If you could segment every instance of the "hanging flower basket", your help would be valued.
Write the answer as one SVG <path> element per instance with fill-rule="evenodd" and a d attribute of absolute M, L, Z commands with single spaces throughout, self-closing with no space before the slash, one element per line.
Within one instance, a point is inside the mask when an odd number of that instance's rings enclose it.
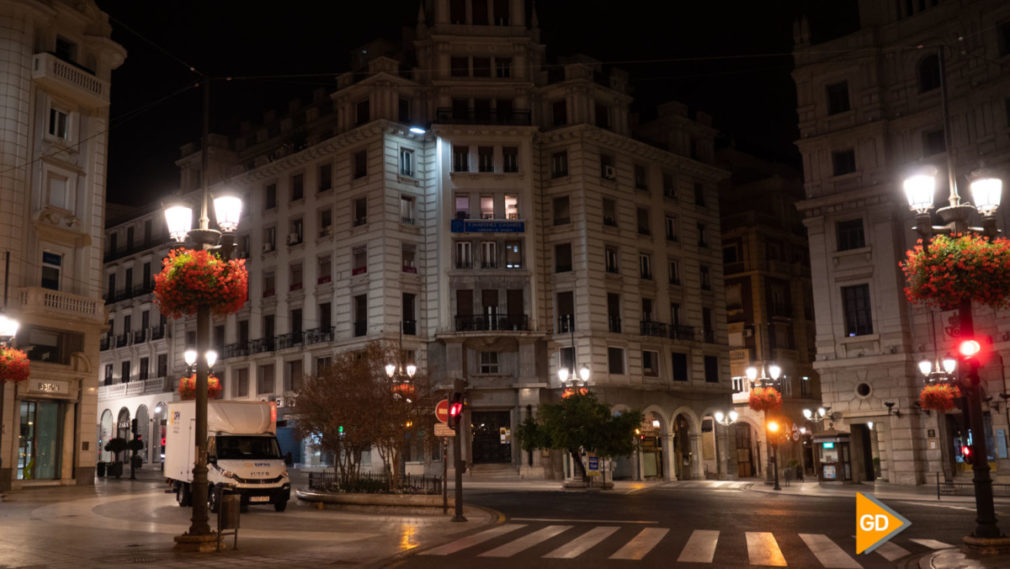
<path fill-rule="evenodd" d="M 29 360 L 25 352 L 14 348 L 6 347 L 0 347 L 0 381 L 19 382 L 27 380 L 29 376 Z"/>
<path fill-rule="evenodd" d="M 244 259 L 225 261 L 212 252 L 186 249 L 175 249 L 163 261 L 163 269 L 155 278 L 155 300 L 163 314 L 174 318 L 195 314 L 199 305 L 209 305 L 213 314 L 222 316 L 236 312 L 241 309 L 247 299 L 248 277 Z"/>
<path fill-rule="evenodd" d="M 774 411 L 780 408 L 782 404 L 781 393 L 773 387 L 755 387 L 750 392 L 748 406 L 755 411 Z"/>
<path fill-rule="evenodd" d="M 194 373 L 193 375 L 180 378 L 178 386 L 178 391 L 182 400 L 192 400 L 196 398 L 196 377 Z M 216 399 L 222 394 L 222 386 L 218 378 L 211 373 L 208 377 L 208 399 Z"/>
<path fill-rule="evenodd" d="M 913 250 L 908 251 L 905 261 L 899 264 L 907 279 L 905 290 L 906 298 L 913 304 L 926 305 L 942 309 L 954 308 L 967 301 L 983 304 L 995 308 L 1003 308 L 1010 304 L 1010 239 L 998 238 L 990 242 L 977 234 L 949 236 L 935 236 L 927 247 L 920 241 Z"/>
<path fill-rule="evenodd" d="M 954 399 L 961 397 L 961 393 L 958 387 L 946 384 L 932 384 L 924 387 L 920 394 L 920 406 L 924 409 L 942 412 L 954 409 Z"/>

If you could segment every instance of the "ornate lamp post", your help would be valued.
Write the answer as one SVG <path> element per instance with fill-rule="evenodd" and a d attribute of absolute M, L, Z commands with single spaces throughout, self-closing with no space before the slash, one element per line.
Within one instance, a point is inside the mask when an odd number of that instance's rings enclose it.
<path fill-rule="evenodd" d="M 201 150 L 201 166 L 202 198 L 198 228 L 192 228 L 192 209 L 187 205 L 175 204 L 165 208 L 166 222 L 170 236 L 179 243 L 190 242 L 194 249 L 217 250 L 223 259 L 228 260 L 235 249 L 236 241 L 234 233 L 237 229 L 243 205 L 241 199 L 233 195 L 218 195 L 213 201 L 218 230 L 209 227 L 208 204 L 210 196 L 208 187 L 209 101 L 209 77 L 204 76 L 202 80 L 203 96 L 203 116 Z M 211 317 L 211 306 L 201 304 L 197 310 L 196 348 L 194 356 L 201 353 L 206 354 L 204 358 L 194 357 L 196 368 L 195 428 L 194 433 L 196 451 L 193 472 L 191 526 L 185 534 L 176 537 L 177 547 L 204 550 L 204 544 L 216 538 L 208 524 L 207 438 L 208 378 L 210 369 Z"/>
<path fill-rule="evenodd" d="M 781 490 L 779 479 L 778 455 L 777 451 L 780 426 L 776 420 L 769 420 L 766 424 L 766 435 L 769 442 L 772 446 L 772 462 L 774 466 L 774 485 L 773 489 L 777 491 Z"/>
<path fill-rule="evenodd" d="M 583 393 L 587 392 L 591 373 L 589 366 L 583 365 L 576 374 L 577 364 L 577 359 L 574 338 L 574 332 L 573 317 L 569 314 L 567 318 L 568 329 L 571 335 L 572 366 L 570 369 L 565 367 L 559 367 L 557 374 L 560 382 L 564 389 L 564 397 L 577 392 Z"/>
<path fill-rule="evenodd" d="M 745 375 L 751 383 L 751 387 L 757 386 L 762 387 L 778 387 L 782 371 L 781 367 L 774 363 L 772 363 L 766 366 L 762 366 L 760 370 L 754 366 L 749 366 L 745 371 Z"/>

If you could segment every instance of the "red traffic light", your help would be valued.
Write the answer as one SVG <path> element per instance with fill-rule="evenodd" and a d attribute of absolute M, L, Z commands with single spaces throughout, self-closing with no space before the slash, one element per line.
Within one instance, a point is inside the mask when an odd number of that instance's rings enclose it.
<path fill-rule="evenodd" d="M 961 448 L 961 453 L 963 458 L 967 461 L 971 460 L 972 454 L 972 450 L 971 446 L 967 445 L 963 445 Z"/>
<path fill-rule="evenodd" d="M 449 417 L 454 419 L 460 417 L 463 411 L 463 402 L 454 402 L 450 404 L 448 412 Z"/>
<path fill-rule="evenodd" d="M 981 350 L 981 346 L 978 341 L 971 339 L 961 341 L 958 347 L 958 350 L 961 356 L 965 358 L 972 358 L 978 355 Z"/>

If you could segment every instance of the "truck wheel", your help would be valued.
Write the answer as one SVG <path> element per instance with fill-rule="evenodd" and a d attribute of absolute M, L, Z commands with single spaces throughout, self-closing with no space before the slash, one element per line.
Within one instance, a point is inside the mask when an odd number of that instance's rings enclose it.
<path fill-rule="evenodd" d="M 208 503 L 210 512 L 215 514 L 219 512 L 221 500 L 221 491 L 220 487 L 210 486 L 208 493 Z"/>
<path fill-rule="evenodd" d="M 282 500 L 284 501 L 279 501 L 274 503 L 274 505 L 275 511 L 280 512 L 284 512 L 287 506 L 287 500 Z"/>
<path fill-rule="evenodd" d="M 176 493 L 177 501 L 180 507 L 189 507 L 191 504 L 191 495 L 189 485 L 185 483 L 180 483 L 177 489 Z"/>

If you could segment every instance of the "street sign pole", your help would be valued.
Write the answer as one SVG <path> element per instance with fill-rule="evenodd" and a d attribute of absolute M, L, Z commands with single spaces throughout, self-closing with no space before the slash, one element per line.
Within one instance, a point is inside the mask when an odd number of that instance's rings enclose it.
<path fill-rule="evenodd" d="M 442 487 L 443 507 L 443 515 L 447 515 L 448 511 L 447 490 L 447 482 L 448 484 L 447 475 L 448 451 L 448 442 L 445 437 L 442 437 L 443 465 Z"/>
<path fill-rule="evenodd" d="M 462 446 L 461 439 L 463 438 L 461 432 L 462 428 L 462 417 L 456 418 L 456 436 L 453 437 L 454 455 L 455 481 L 454 493 L 455 497 L 455 514 L 451 521 L 456 522 L 466 522 L 467 520 L 463 514 L 463 505 L 462 478 L 464 467 L 464 462 L 462 458 Z M 465 380 L 458 379 L 454 381 L 454 391 L 460 393 L 465 393 L 466 385 Z"/>

